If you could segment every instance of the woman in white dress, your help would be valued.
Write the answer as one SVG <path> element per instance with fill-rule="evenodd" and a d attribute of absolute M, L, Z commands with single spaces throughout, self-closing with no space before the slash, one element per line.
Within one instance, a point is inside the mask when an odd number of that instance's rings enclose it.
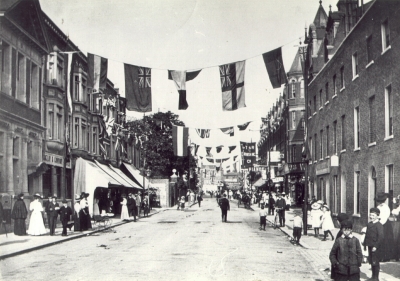
<path fill-rule="evenodd" d="M 27 232 L 29 235 L 33 235 L 36 236 L 46 234 L 46 232 L 42 215 L 43 209 L 42 205 L 39 200 L 40 199 L 42 198 L 37 192 L 34 196 L 34 200 L 30 204 L 31 218 L 30 216 L 29 228 Z"/>
<path fill-rule="evenodd" d="M 121 206 L 122 204 L 121 213 L 121 220 L 129 220 L 129 214 L 127 206 L 127 202 L 126 195 L 124 194 L 122 194 L 122 199 Z"/>
<path fill-rule="evenodd" d="M 323 214 L 323 213 L 320 209 L 323 202 L 321 201 L 317 201 L 319 202 L 315 202 L 311 205 L 311 209 L 312 209 L 310 213 L 311 219 L 311 223 L 313 230 L 314 228 L 314 233 L 315 237 L 318 237 L 319 235 L 319 229 L 321 225 L 321 218 Z"/>
<path fill-rule="evenodd" d="M 335 228 L 334 226 L 329 207 L 326 205 L 325 204 L 322 208 L 323 212 L 322 219 L 322 229 L 324 232 L 324 237 L 322 240 L 322 241 L 326 241 L 326 238 L 329 233 L 330 235 L 332 240 L 334 240 L 334 237 L 332 233 L 330 232 Z"/>

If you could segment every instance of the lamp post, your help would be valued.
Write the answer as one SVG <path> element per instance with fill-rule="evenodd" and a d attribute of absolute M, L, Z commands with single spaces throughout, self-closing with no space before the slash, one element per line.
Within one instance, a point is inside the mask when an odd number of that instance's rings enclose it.
<path fill-rule="evenodd" d="M 308 223 L 307 221 L 308 215 L 307 217 L 308 207 L 308 160 L 309 162 L 308 155 L 308 144 L 307 146 L 308 134 L 307 126 L 308 120 L 308 66 L 307 53 L 308 49 L 308 45 L 302 45 L 300 41 L 299 49 L 299 53 L 302 59 L 304 87 L 305 106 L 304 121 L 304 126 L 305 130 L 304 135 L 304 144 L 306 155 L 304 160 L 305 164 L 305 169 L 304 192 L 303 216 L 304 228 L 303 226 L 304 235 L 307 235 L 307 227 Z M 307 34 L 305 32 L 305 39 L 304 44 L 307 38 Z"/>

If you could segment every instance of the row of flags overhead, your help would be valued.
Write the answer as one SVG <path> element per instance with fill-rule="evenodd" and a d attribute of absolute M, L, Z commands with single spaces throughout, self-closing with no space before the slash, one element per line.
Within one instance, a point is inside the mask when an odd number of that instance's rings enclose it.
<path fill-rule="evenodd" d="M 125 87 L 125 97 L 127 100 L 127 109 L 132 111 L 143 112 L 152 112 L 152 102 L 151 79 L 152 73 L 151 68 L 140 66 L 132 65 L 124 63 Z M 245 70 L 246 60 L 218 66 L 221 84 L 222 100 L 222 107 L 223 111 L 232 111 L 246 107 L 245 98 Z M 108 59 L 94 54 L 88 53 L 88 74 L 87 87 L 92 89 L 94 93 L 101 93 L 106 87 L 108 68 Z M 287 79 L 283 63 L 281 47 L 269 52 L 262 54 L 263 59 L 273 88 L 279 88 L 283 84 L 287 82 Z M 168 70 L 168 79 L 173 80 L 176 86 L 179 95 L 178 110 L 186 110 L 189 106 L 186 99 L 186 82 L 193 80 L 198 76 L 202 69 L 194 71 L 186 71 Z M 68 85 L 67 93 L 68 103 L 72 113 L 72 100 L 71 96 L 73 79 L 73 69 L 75 52 L 68 52 Z"/>
<path fill-rule="evenodd" d="M 209 138 L 210 136 L 211 129 L 195 129 L 200 138 Z M 220 129 L 223 133 L 228 135 L 230 136 L 234 136 L 235 127 L 234 126 L 230 126 L 232 127 L 220 128 Z M 250 121 L 241 125 L 237 125 L 239 131 L 243 131 L 246 130 L 251 121 Z"/>

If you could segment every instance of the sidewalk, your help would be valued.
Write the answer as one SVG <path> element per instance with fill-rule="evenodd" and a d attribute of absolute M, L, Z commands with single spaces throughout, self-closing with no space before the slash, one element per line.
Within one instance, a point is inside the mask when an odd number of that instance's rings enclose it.
<path fill-rule="evenodd" d="M 33 251 L 57 244 L 79 238 L 92 235 L 92 234 L 108 230 L 113 230 L 113 228 L 127 223 L 135 223 L 132 221 L 123 221 L 118 218 L 109 218 L 112 220 L 110 226 L 96 225 L 91 230 L 80 232 L 76 232 L 68 230 L 67 228 L 68 236 L 61 236 L 62 231 L 62 227 L 57 227 L 54 236 L 50 236 L 49 233 L 39 236 L 29 236 L 31 235 L 19 236 L 13 234 L 13 229 L 9 229 L 9 224 L 7 227 L 8 234 L 0 234 L 0 260 Z M 151 216 L 169 209 L 174 209 L 173 208 L 153 208 L 150 212 L 149 216 Z M 48 232 L 49 229 L 45 228 Z"/>
<path fill-rule="evenodd" d="M 329 278 L 331 268 L 329 258 L 329 254 L 334 242 L 329 236 L 326 241 L 322 241 L 323 237 L 323 232 L 320 228 L 320 233 L 319 237 L 314 237 L 314 230 L 309 228 L 306 235 L 304 235 L 304 229 L 300 241 L 300 245 L 306 249 L 307 249 L 306 254 L 309 259 L 313 261 L 315 267 L 322 271 L 324 271 Z M 400 280 L 400 262 L 390 261 L 392 262 L 381 263 L 380 281 Z M 287 235 L 289 239 L 293 238 L 293 231 L 292 227 L 294 214 L 294 209 L 301 209 L 299 208 L 292 208 L 285 213 L 285 226 L 277 228 Z M 363 263 L 360 269 L 361 271 L 361 280 L 365 280 L 371 277 L 372 272 L 371 272 L 369 263 Z M 267 220 L 271 225 L 274 220 L 274 215 L 268 215 Z M 331 232 L 335 238 L 339 230 L 337 227 Z M 353 231 L 353 235 L 360 240 L 362 235 Z M 259 210 L 258 205 L 252 205 L 253 210 L 257 211 Z M 362 245 L 363 255 L 369 255 L 364 250 Z"/>

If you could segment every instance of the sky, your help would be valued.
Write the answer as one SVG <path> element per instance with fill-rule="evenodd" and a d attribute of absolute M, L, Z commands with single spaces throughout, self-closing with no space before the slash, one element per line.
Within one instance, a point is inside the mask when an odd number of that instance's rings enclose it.
<path fill-rule="evenodd" d="M 121 95 L 125 97 L 123 63 L 137 65 L 152 68 L 152 86 L 153 112 L 172 110 L 190 129 L 191 140 L 201 145 L 211 146 L 236 144 L 240 141 L 258 141 L 261 117 L 265 117 L 283 89 L 272 89 L 262 57 L 263 53 L 282 46 L 285 69 L 288 73 L 295 55 L 300 39 L 304 40 L 304 31 L 314 19 L 320 4 L 318 0 L 147 0 L 40 0 L 41 8 L 80 49 L 84 53 L 92 53 L 108 59 L 108 77 L 120 91 Z M 230 112 L 222 111 L 222 98 L 218 65 L 246 60 L 245 84 L 246 107 Z M 173 81 L 166 79 L 167 70 L 193 70 L 202 69 L 199 76 L 186 84 L 189 107 L 187 110 L 178 110 L 178 94 Z M 221 133 L 219 129 L 242 124 L 252 120 L 246 132 L 236 132 L 233 138 Z M 212 129 L 210 139 L 201 139 L 194 133 L 194 128 Z M 325 0 L 321 3 L 328 15 L 330 4 L 335 12 L 337 0 Z M 127 116 L 139 118 L 144 115 L 128 111 Z"/>

